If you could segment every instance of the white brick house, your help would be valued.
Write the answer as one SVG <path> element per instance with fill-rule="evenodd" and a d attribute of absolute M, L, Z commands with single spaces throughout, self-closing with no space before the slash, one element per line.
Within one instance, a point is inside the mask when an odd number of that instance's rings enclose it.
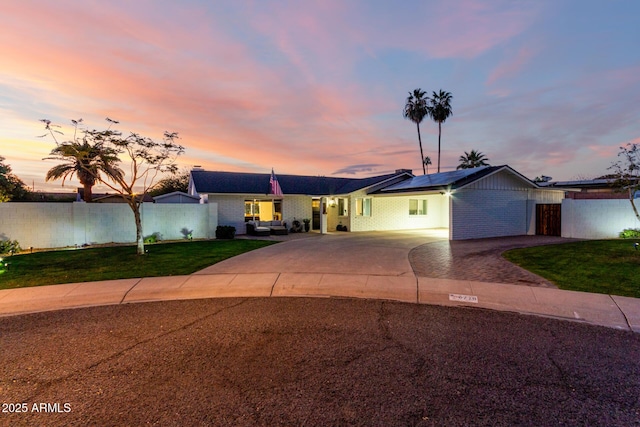
<path fill-rule="evenodd" d="M 449 229 L 450 239 L 454 240 L 515 235 L 536 234 L 536 204 L 560 204 L 564 196 L 564 191 L 543 189 L 508 166 L 494 166 L 417 176 L 406 170 L 399 170 L 392 174 L 360 179 L 281 175 L 277 176 L 284 196 L 269 196 L 269 174 L 257 174 L 222 172 L 192 171 L 189 186 L 189 194 L 200 197 L 202 203 L 214 202 L 218 204 L 218 220 L 220 225 L 234 225 L 241 235 L 246 221 L 256 217 L 263 220 L 280 219 L 290 224 L 295 219 L 301 220 L 305 218 L 312 220 L 312 228 L 330 232 L 343 227 L 351 231 L 426 229 Z"/>

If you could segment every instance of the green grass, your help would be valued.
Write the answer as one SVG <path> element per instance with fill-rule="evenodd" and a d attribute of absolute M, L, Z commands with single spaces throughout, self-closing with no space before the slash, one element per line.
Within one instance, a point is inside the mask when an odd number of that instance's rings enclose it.
<path fill-rule="evenodd" d="M 145 277 L 151 277 L 189 274 L 228 258 L 275 243 L 274 241 L 240 240 L 229 240 L 199 241 L 145 245 L 148 252 L 144 257 L 136 255 L 136 246 L 123 246 L 42 252 L 4 257 L 0 269 L 0 289 L 6 289 L 66 283 Z M 4 263 L 9 263 L 8 269 L 4 267 Z"/>
<path fill-rule="evenodd" d="M 561 289 L 624 296 L 640 298 L 640 250 L 634 249 L 634 243 L 639 240 L 631 239 L 627 240 L 612 240 L 584 241 L 553 245 L 541 246 L 510 250 L 503 254 L 506 259 L 530 271 L 543 277 L 557 285 Z"/>

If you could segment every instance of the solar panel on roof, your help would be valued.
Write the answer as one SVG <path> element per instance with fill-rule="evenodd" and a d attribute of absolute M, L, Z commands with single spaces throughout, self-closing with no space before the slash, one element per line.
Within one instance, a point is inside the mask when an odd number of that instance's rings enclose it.
<path fill-rule="evenodd" d="M 406 190 L 431 187 L 447 186 L 485 170 L 488 166 L 469 169 L 465 169 L 426 175 L 418 176 L 391 186 L 385 188 L 381 191 Z"/>

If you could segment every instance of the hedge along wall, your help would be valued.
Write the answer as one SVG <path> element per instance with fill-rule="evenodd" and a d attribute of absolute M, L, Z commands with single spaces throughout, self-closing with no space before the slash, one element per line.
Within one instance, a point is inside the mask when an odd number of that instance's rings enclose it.
<path fill-rule="evenodd" d="M 19 203 L 0 203 L 0 240 L 17 240 L 22 248 L 53 248 L 87 244 L 120 243 L 134 243 L 136 239 L 136 232 L 133 212 L 128 205 L 119 203 Z M 216 203 L 204 204 L 162 204 L 144 203 L 141 207 L 141 213 L 144 237 L 159 232 L 164 240 L 184 239 L 182 228 L 192 231 L 192 238 L 215 238 L 215 231 L 218 220 Z"/>
<path fill-rule="evenodd" d="M 561 233 L 562 237 L 592 239 L 617 238 L 622 230 L 628 228 L 640 228 L 640 223 L 633 213 L 632 207 L 628 199 L 624 200 L 616 199 L 605 200 L 587 199 L 583 200 L 565 199 L 562 201 L 561 222 L 562 229 Z M 636 201 L 636 206 L 640 207 L 640 198 Z"/>

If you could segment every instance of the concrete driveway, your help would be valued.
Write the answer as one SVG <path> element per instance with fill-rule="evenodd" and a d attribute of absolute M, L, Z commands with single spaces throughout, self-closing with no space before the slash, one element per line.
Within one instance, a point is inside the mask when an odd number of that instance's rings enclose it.
<path fill-rule="evenodd" d="M 240 255 L 216 264 L 194 274 L 247 273 L 329 273 L 404 276 L 415 277 L 408 255 L 413 248 L 431 242 L 446 241 L 448 237 L 448 230 L 411 230 L 406 231 L 362 232 L 354 233 L 308 234 L 308 238 L 295 239 Z"/>

